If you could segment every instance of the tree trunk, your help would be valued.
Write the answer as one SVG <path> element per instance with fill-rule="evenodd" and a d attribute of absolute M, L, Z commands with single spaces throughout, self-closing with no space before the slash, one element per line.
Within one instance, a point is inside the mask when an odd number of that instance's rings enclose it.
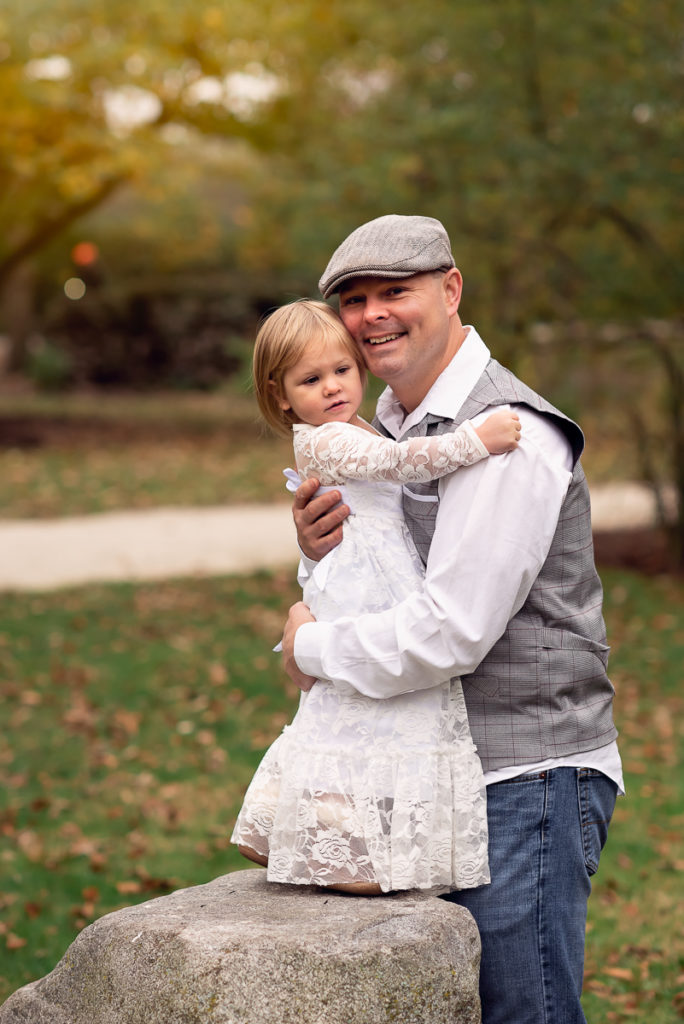
<path fill-rule="evenodd" d="M 15 267 L 13 271 L 0 285 L 0 330 L 7 340 L 8 350 L 4 368 L 11 371 L 20 370 L 25 364 L 28 342 L 35 329 L 36 320 L 35 313 L 35 273 L 32 263 L 24 262 Z"/>

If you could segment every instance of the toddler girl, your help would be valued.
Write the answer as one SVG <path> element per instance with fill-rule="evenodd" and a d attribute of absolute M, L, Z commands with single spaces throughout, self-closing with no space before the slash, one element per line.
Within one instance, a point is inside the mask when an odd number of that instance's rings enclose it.
<path fill-rule="evenodd" d="M 488 883 L 486 802 L 481 766 L 470 735 L 460 680 L 446 678 L 442 684 L 382 700 L 366 697 L 352 688 L 320 679 L 301 699 L 296 717 L 266 753 L 248 789 L 231 838 L 247 858 L 267 866 L 267 879 L 276 882 L 318 885 L 364 895 L 403 889 L 462 889 Z M 477 430 L 467 421 L 456 432 L 395 442 L 380 435 L 358 415 L 366 375 L 362 357 L 337 314 L 324 303 L 304 299 L 278 309 L 263 324 L 256 339 L 253 369 L 256 394 L 264 419 L 280 433 L 293 431 L 295 460 L 302 479 L 314 476 L 324 485 L 338 485 L 352 513 L 344 523 L 342 543 L 321 560 L 305 584 L 303 599 L 319 621 L 385 610 L 423 585 L 423 567 L 402 517 L 402 483 L 428 481 L 516 447 L 521 431 L 518 417 L 506 408 L 489 416 Z"/>

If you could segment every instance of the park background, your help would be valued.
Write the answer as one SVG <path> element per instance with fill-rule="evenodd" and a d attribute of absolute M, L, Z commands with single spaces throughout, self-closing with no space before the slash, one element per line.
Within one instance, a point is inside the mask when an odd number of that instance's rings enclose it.
<path fill-rule="evenodd" d="M 658 513 L 654 527 L 597 537 L 629 797 L 620 803 L 591 906 L 585 1004 L 592 1023 L 637 1020 L 660 1024 L 684 1016 L 682 899 L 684 796 L 681 776 L 684 528 L 683 189 L 684 2 L 605 0 L 571 9 L 556 0 L 515 0 L 373 4 L 366 0 L 240 0 L 204 5 L 182 0 L 10 0 L 0 19 L 0 517 L 29 520 L 123 509 L 286 501 L 279 470 L 290 461 L 289 445 L 263 433 L 247 382 L 252 340 L 260 317 L 277 303 L 317 292 L 317 279 L 335 245 L 360 222 L 389 212 L 429 214 L 444 221 L 466 282 L 461 314 L 478 328 L 495 355 L 584 426 L 589 485 L 628 480 L 648 484 Z M 0 997 L 51 968 L 80 928 L 109 910 L 244 866 L 226 841 L 240 798 L 263 749 L 290 718 L 297 701 L 271 653 L 286 609 L 297 594 L 292 571 L 0 595 L 0 692 L 5 726 L 0 741 Z"/>

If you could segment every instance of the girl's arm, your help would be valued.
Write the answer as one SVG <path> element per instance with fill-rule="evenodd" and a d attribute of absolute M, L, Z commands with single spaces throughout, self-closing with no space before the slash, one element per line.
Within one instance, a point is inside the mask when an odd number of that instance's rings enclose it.
<path fill-rule="evenodd" d="M 330 423 L 318 428 L 296 432 L 294 436 L 295 453 L 299 470 L 304 479 L 315 475 L 323 485 L 339 484 L 348 479 L 381 480 L 403 483 L 426 482 L 446 475 L 461 467 L 473 464 L 490 454 L 498 454 L 515 449 L 520 436 L 520 421 L 515 413 L 502 409 L 489 416 L 477 430 L 467 421 L 454 432 L 428 437 L 417 437 L 398 442 L 345 423 Z"/>

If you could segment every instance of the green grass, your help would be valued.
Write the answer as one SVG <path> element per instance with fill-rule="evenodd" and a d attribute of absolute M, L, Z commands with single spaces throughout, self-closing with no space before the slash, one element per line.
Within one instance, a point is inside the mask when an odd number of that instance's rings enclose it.
<path fill-rule="evenodd" d="M 92 587 L 48 595 L 4 595 L 0 596 L 0 692 L 5 726 L 0 737 L 0 870 L 2 877 L 0 904 L 0 997 L 33 977 L 47 973 L 83 924 L 113 909 L 185 885 L 201 882 L 246 864 L 227 841 L 244 790 L 263 750 L 292 716 L 297 697 L 279 672 L 279 659 L 270 650 L 279 638 L 285 612 L 296 595 L 290 574 L 143 586 Z"/>
<path fill-rule="evenodd" d="M 681 911 L 684 894 L 684 778 L 682 771 L 684 693 L 682 689 L 682 667 L 684 663 L 684 603 L 680 578 L 651 579 L 612 571 L 603 573 L 606 595 L 606 615 L 612 651 L 609 671 L 617 690 L 616 711 L 628 796 L 618 802 L 604 859 L 596 879 L 590 909 L 585 997 L 585 1013 L 592 1024 L 627 1021 L 667 1024 L 684 1017 L 684 921 Z"/>
<path fill-rule="evenodd" d="M 285 681 L 271 648 L 278 638 L 285 610 L 298 594 L 290 573 L 145 585 L 97 586 L 46 594 L 0 594 L 0 689 L 5 727 L 0 736 L 0 951 L 0 1001 L 17 987 L 50 971 L 81 927 L 110 910 L 247 866 L 226 840 L 246 786 L 263 750 L 294 712 L 297 696 Z M 684 786 L 681 770 L 684 642 L 684 612 L 680 582 L 672 578 L 650 579 L 613 571 L 604 573 L 607 617 L 612 645 L 611 672 L 617 688 L 617 712 L 629 797 L 620 800 L 590 905 L 585 1006 L 591 1024 L 632 1021 L 668 1024 L 684 1013 L 681 997 L 684 945 L 682 933 Z"/>
<path fill-rule="evenodd" d="M 77 448 L 59 447 L 36 450 L 11 449 L 0 453 L 0 516 L 4 518 L 44 518 L 166 506 L 196 507 L 291 500 L 285 488 L 282 469 L 293 462 L 291 443 L 287 440 L 258 437 L 232 440 L 229 436 L 212 436 L 201 440 L 177 437 L 166 440 L 139 440 L 133 443 L 93 444 L 81 442 Z"/>
<path fill-rule="evenodd" d="M 267 434 L 260 422 L 255 402 L 247 395 L 227 393 L 206 395 L 182 394 L 131 395 L 18 396 L 4 401 L 0 425 L 0 516 L 4 518 L 42 518 L 164 506 L 202 506 L 277 500 L 288 501 L 281 470 L 292 462 L 291 441 Z"/>

